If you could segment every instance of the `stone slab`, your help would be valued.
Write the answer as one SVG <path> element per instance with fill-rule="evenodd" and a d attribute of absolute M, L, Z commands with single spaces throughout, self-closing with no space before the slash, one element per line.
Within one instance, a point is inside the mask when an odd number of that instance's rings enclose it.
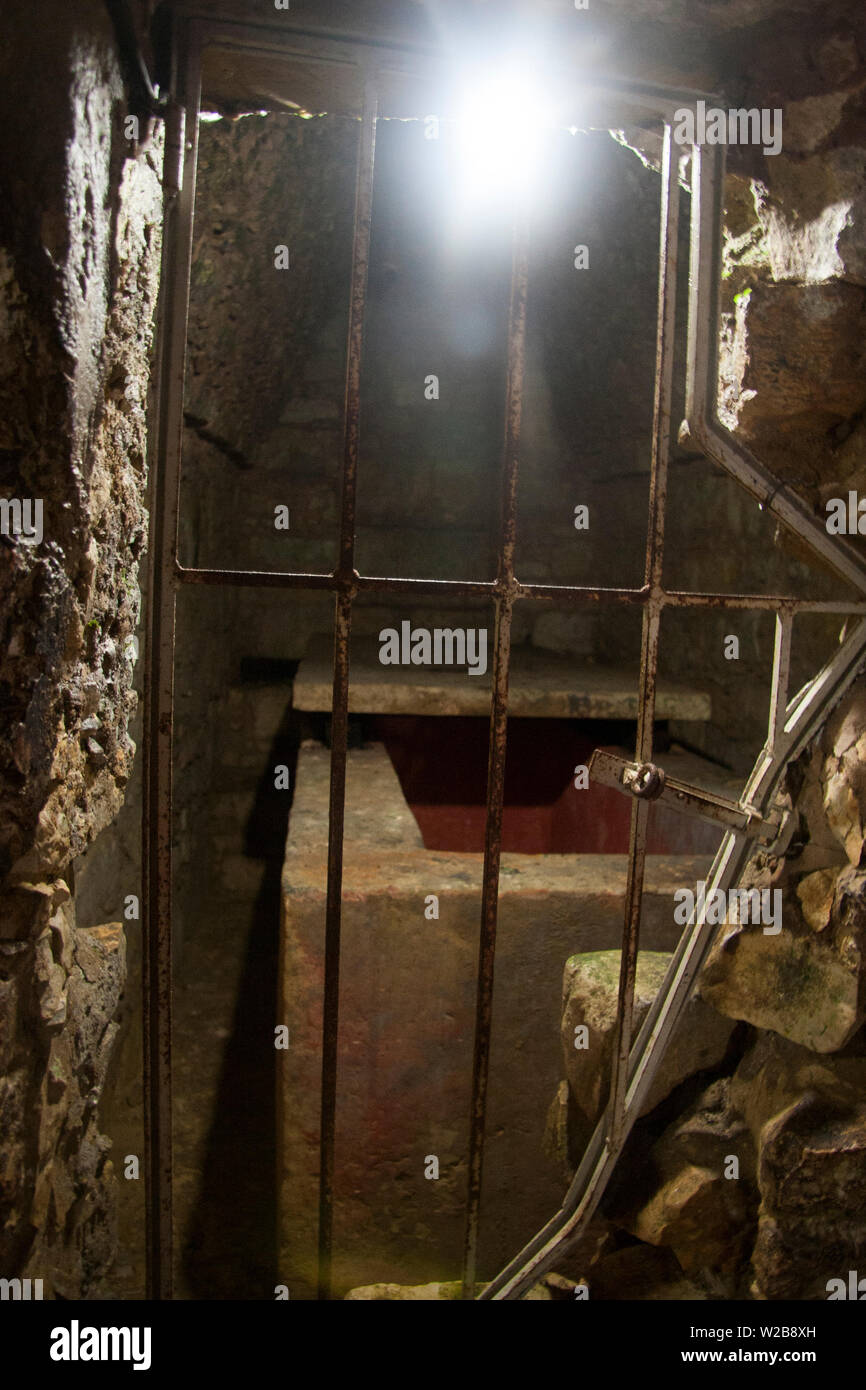
<path fill-rule="evenodd" d="M 509 714 L 513 717 L 606 719 L 637 719 L 637 670 L 594 665 L 534 647 L 519 646 L 512 649 L 509 686 Z M 349 713 L 489 716 L 491 695 L 491 668 L 482 676 L 470 676 L 465 668 L 381 666 L 377 638 L 361 637 L 352 641 L 350 659 Z M 294 708 L 311 712 L 331 711 L 333 688 L 333 639 L 325 635 L 312 638 L 294 681 Z M 712 717 L 710 696 L 698 688 L 662 680 L 657 687 L 656 718 L 704 721 Z"/>
<path fill-rule="evenodd" d="M 338 1296 L 361 1284 L 420 1284 L 459 1277 L 462 1250 L 482 867 L 482 855 L 433 852 L 418 847 L 417 829 L 381 746 L 348 752 L 346 841 L 344 856 L 334 1242 L 335 1291 Z M 541 1151 L 548 1102 L 562 1075 L 559 1023 L 563 963 L 576 952 L 613 948 L 620 945 L 627 866 L 625 855 L 503 855 L 502 867 L 479 1278 L 489 1278 L 557 1208 L 563 1196 L 559 1169 Z M 294 1298 L 314 1297 L 317 1231 L 318 1155 L 327 850 L 326 819 L 330 754 L 322 745 L 301 748 L 283 873 L 279 1020 L 290 1027 L 290 1048 L 277 1053 L 280 1275 Z M 708 856 L 676 856 L 648 859 L 642 942 L 650 950 L 672 950 L 679 932 L 673 921 L 673 891 L 707 874 Z M 423 1176 L 429 1155 L 439 1158 L 439 1179 Z M 425 917 L 426 899 L 438 897 L 439 919 Z"/>

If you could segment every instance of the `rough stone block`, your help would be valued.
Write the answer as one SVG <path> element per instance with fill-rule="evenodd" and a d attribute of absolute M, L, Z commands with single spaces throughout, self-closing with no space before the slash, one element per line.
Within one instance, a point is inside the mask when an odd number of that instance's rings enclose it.
<path fill-rule="evenodd" d="M 671 1247 L 685 1273 L 706 1267 L 714 1268 L 731 1258 L 731 1247 L 738 1244 L 736 1237 L 742 1230 L 743 1209 L 739 1201 L 729 1210 L 725 1201 L 729 1194 L 736 1196 L 736 1189 L 712 1170 L 686 1163 L 663 1182 L 647 1205 L 636 1215 L 632 1230 L 637 1237 L 653 1245 Z"/>
<path fill-rule="evenodd" d="M 821 777 L 824 793 L 824 809 L 829 826 L 853 866 L 861 862 L 866 834 L 866 683 L 860 681 L 827 723 L 823 741 L 827 750 Z"/>
<path fill-rule="evenodd" d="M 617 949 L 572 956 L 567 962 L 563 980 L 562 1045 L 567 1077 L 578 1106 L 588 1121 L 594 1122 L 602 1112 L 607 1101 L 617 1011 L 620 953 Z M 647 1114 L 682 1081 L 694 1073 L 718 1064 L 723 1059 L 733 1024 L 693 995 L 671 1042 L 641 1112 Z M 668 953 L 645 951 L 638 953 L 634 1010 L 634 1030 L 638 1029 L 662 983 L 672 956 Z M 586 1047 L 575 1047 L 580 1026 L 586 1027 Z"/>
<path fill-rule="evenodd" d="M 451 1277 L 461 1268 L 481 884 L 481 855 L 426 851 L 384 749 L 375 747 L 349 752 L 343 890 L 334 1249 L 335 1287 L 340 1291 L 389 1279 L 415 1283 Z M 502 861 L 480 1269 L 489 1278 L 545 1221 L 562 1200 L 562 1177 L 541 1155 L 547 1104 L 562 1075 L 559 1036 L 562 962 L 577 950 L 602 950 L 621 939 L 626 856 L 504 855 Z M 320 746 L 302 747 L 284 867 L 279 1020 L 290 1026 L 290 1049 L 277 1054 L 281 1248 L 280 1278 L 297 1298 L 313 1295 L 316 1262 L 322 1006 L 329 753 Z M 644 937 L 653 948 L 671 949 L 678 934 L 670 911 L 674 888 L 706 871 L 706 858 L 649 859 L 644 906 Z M 425 899 L 433 893 L 439 898 L 439 919 L 425 917 Z M 423 1176 L 428 1155 L 439 1157 L 439 1179 Z"/>
<path fill-rule="evenodd" d="M 848 869 L 836 878 L 829 927 L 817 935 L 812 923 L 804 927 L 791 897 L 783 901 L 783 924 L 778 934 L 765 934 L 761 926 L 739 925 L 721 927 L 700 976 L 700 995 L 719 1012 L 769 1030 L 822 1054 L 842 1049 L 864 1019 L 863 955 L 866 938 L 866 873 Z"/>
<path fill-rule="evenodd" d="M 722 373 L 729 379 L 727 416 L 722 409 L 722 418 L 749 439 L 763 424 L 782 422 L 789 431 L 800 420 L 833 422 L 857 413 L 866 401 L 866 360 L 861 331 L 864 295 L 863 287 L 835 280 L 820 284 L 758 284 L 738 303 L 734 332 L 730 347 L 723 356 Z"/>
<path fill-rule="evenodd" d="M 751 1230 L 749 1216 L 756 1203 L 753 1184 L 755 1164 L 751 1133 L 730 1101 L 730 1078 L 721 1078 L 711 1084 L 664 1133 L 651 1148 L 647 1165 L 642 1165 L 621 1193 L 612 1219 L 641 1240 L 673 1250 L 683 1271 L 702 1275 L 729 1297 L 736 1295 Z M 738 1160 L 735 1170 L 731 1168 L 731 1158 Z"/>
<path fill-rule="evenodd" d="M 770 1034 L 761 1034 L 740 1064 L 731 1083 L 731 1102 L 743 1113 L 758 1150 L 757 1178 L 761 1201 L 757 1240 L 752 1257 L 755 1296 L 769 1299 L 827 1298 L 827 1280 L 847 1277 L 848 1269 L 858 1269 L 866 1239 L 866 1060 L 862 1056 L 822 1057 Z"/>

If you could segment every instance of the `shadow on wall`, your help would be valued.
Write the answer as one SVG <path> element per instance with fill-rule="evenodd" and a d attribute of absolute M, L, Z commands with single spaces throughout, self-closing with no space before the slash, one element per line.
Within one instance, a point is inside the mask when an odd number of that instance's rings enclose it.
<path fill-rule="evenodd" d="M 261 883 L 246 923 L 202 914 L 189 947 L 187 967 L 193 991 L 213 991 L 214 1014 L 221 1013 L 223 1044 L 201 1167 L 194 1163 L 190 1181 L 198 1183 L 182 1252 L 184 1281 L 190 1298 L 257 1299 L 272 1297 L 276 1280 L 275 1139 L 275 1073 L 274 1022 L 277 1012 L 277 978 L 281 876 L 290 809 L 285 793 L 275 789 L 273 767 L 279 763 L 288 766 L 293 794 L 299 740 L 290 705 L 271 746 L 244 832 L 244 855 L 263 864 Z M 201 1074 L 209 1068 L 201 1049 L 213 1047 L 213 1030 L 200 1025 L 201 1014 L 182 1005 L 178 1012 L 178 1057 L 183 1076 L 179 1089 L 192 1107 L 201 1104 Z M 195 1115 L 179 1121 L 195 1126 Z"/>

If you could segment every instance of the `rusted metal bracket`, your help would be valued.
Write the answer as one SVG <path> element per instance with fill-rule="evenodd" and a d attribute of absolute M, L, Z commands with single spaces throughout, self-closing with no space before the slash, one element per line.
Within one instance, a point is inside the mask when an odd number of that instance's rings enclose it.
<path fill-rule="evenodd" d="M 670 810 L 695 816 L 722 827 L 734 830 L 766 846 L 773 846 L 779 839 L 788 814 L 782 806 L 764 818 L 754 807 L 715 794 L 670 777 L 652 762 L 638 764 L 601 749 L 595 749 L 589 764 L 589 773 L 592 780 L 622 792 L 631 792 L 634 797 L 660 802 Z"/>

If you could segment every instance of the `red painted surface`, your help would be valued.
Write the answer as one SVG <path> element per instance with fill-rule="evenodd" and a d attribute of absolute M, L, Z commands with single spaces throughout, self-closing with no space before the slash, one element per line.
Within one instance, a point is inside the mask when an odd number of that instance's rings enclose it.
<path fill-rule="evenodd" d="M 634 755 L 626 746 L 597 742 L 603 726 L 564 720 L 521 719 L 509 722 L 502 850 L 530 854 L 555 853 L 625 853 L 628 849 L 631 800 L 611 789 L 594 785 L 582 791 L 574 787 L 574 767 L 587 764 L 595 746 L 605 746 L 628 758 Z M 381 716 L 373 722 L 372 736 L 385 744 L 428 849 L 446 851 L 483 852 L 484 840 L 488 729 L 487 720 L 461 717 Z M 653 807 L 648 846 L 649 853 L 688 853 L 714 848 L 719 836 L 684 816 L 655 814 Z"/>

